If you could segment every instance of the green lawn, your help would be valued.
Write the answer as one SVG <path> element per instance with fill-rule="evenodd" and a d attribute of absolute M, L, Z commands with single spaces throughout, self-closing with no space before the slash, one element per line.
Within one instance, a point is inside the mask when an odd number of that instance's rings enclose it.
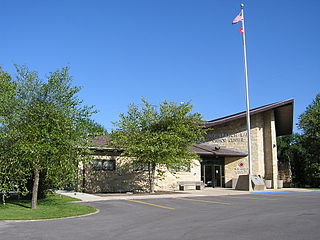
<path fill-rule="evenodd" d="M 96 211 L 96 209 L 92 207 L 74 203 L 71 201 L 80 201 L 77 199 L 57 194 L 50 194 L 46 199 L 38 200 L 38 204 L 37 209 L 31 210 L 31 200 L 8 200 L 5 205 L 0 204 L 0 220 L 29 220 L 44 219 L 61 218 L 73 216 L 77 216 L 92 213 Z"/>

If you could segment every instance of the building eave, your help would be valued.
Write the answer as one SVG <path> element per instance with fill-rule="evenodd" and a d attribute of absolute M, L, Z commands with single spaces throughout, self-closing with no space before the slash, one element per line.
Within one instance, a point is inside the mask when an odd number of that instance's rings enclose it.
<path fill-rule="evenodd" d="M 288 135 L 292 134 L 293 128 L 293 113 L 294 99 L 290 99 L 285 101 L 269 104 L 261 107 L 255 108 L 250 110 L 250 116 L 269 111 L 274 109 L 275 115 L 276 132 L 277 136 Z M 206 128 L 211 128 L 223 124 L 236 120 L 238 120 L 246 117 L 246 111 L 242 112 L 231 115 L 221 118 L 204 122 L 203 127 Z"/>

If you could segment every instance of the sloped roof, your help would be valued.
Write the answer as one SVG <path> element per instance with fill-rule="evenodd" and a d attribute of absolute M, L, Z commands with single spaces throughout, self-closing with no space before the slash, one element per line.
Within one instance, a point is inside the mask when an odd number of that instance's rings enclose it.
<path fill-rule="evenodd" d="M 117 149 L 113 147 L 110 147 L 109 144 L 111 140 L 111 136 L 109 133 L 108 135 L 98 136 L 93 137 L 95 138 L 90 139 L 89 148 L 89 149 L 96 150 L 116 151 L 122 151 L 121 149 Z"/>
<path fill-rule="evenodd" d="M 247 153 L 242 151 L 229 148 L 221 147 L 220 147 L 217 145 L 213 145 L 202 143 L 198 144 L 194 144 L 193 146 L 191 146 L 190 150 L 194 151 L 197 154 L 201 156 L 205 155 L 220 156 L 239 157 L 244 157 L 248 155 Z"/>
<path fill-rule="evenodd" d="M 201 156 L 205 155 L 220 156 L 241 157 L 247 156 L 247 153 L 237 150 L 229 148 L 221 147 L 217 145 L 211 145 L 203 143 L 199 143 L 201 144 L 194 144 L 194 145 L 190 147 L 190 150 Z M 121 152 L 124 150 L 120 149 L 117 149 L 112 147 L 108 147 L 108 143 L 110 142 L 110 137 L 111 136 L 108 135 L 104 136 L 98 136 L 92 139 L 91 138 L 91 143 L 89 149 L 96 150 L 111 152 Z"/>
<path fill-rule="evenodd" d="M 255 108 L 250 110 L 250 116 L 271 110 L 274 110 L 275 115 L 275 119 L 276 131 L 277 136 L 287 135 L 292 134 L 293 126 L 293 109 L 294 99 L 290 99 L 288 100 L 274 103 L 266 105 L 261 107 Z M 206 128 L 209 128 L 223 124 L 232 121 L 247 117 L 246 116 L 246 111 L 241 112 L 221 118 L 213 120 L 207 121 L 202 125 Z"/>
<path fill-rule="evenodd" d="M 110 142 L 111 138 L 111 136 L 109 135 L 105 135 L 101 136 L 97 136 L 91 139 L 90 140 L 90 146 L 93 147 L 106 147 L 109 142 Z"/>

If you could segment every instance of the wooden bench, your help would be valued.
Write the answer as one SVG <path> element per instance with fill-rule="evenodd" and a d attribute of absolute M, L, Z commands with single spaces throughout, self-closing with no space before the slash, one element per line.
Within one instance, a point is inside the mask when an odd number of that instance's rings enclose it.
<path fill-rule="evenodd" d="M 180 181 L 176 183 L 179 185 L 179 190 L 181 191 L 185 191 L 189 186 L 194 187 L 195 190 L 202 190 L 204 187 L 204 185 L 202 181 Z"/>

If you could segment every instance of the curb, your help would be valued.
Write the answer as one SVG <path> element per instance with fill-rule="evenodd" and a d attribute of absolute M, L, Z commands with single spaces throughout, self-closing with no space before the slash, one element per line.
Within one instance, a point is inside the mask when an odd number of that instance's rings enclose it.
<path fill-rule="evenodd" d="M 164 194 L 162 195 L 152 195 L 128 196 L 116 196 L 104 197 L 100 197 L 103 199 L 95 200 L 97 199 L 92 200 L 88 200 L 76 201 L 79 202 L 96 202 L 103 201 L 122 200 L 126 200 L 145 199 L 161 199 L 168 198 L 187 197 L 203 197 L 207 195 L 201 194 Z"/>
<path fill-rule="evenodd" d="M 96 209 L 96 211 L 92 213 L 82 215 L 66 217 L 57 218 L 45 219 L 26 220 L 0 220 L 1 223 L 1 221 L 10 223 L 31 222 L 35 222 L 48 221 L 59 220 L 70 219 L 84 217 L 97 214 L 101 211 L 98 209 Z"/>

